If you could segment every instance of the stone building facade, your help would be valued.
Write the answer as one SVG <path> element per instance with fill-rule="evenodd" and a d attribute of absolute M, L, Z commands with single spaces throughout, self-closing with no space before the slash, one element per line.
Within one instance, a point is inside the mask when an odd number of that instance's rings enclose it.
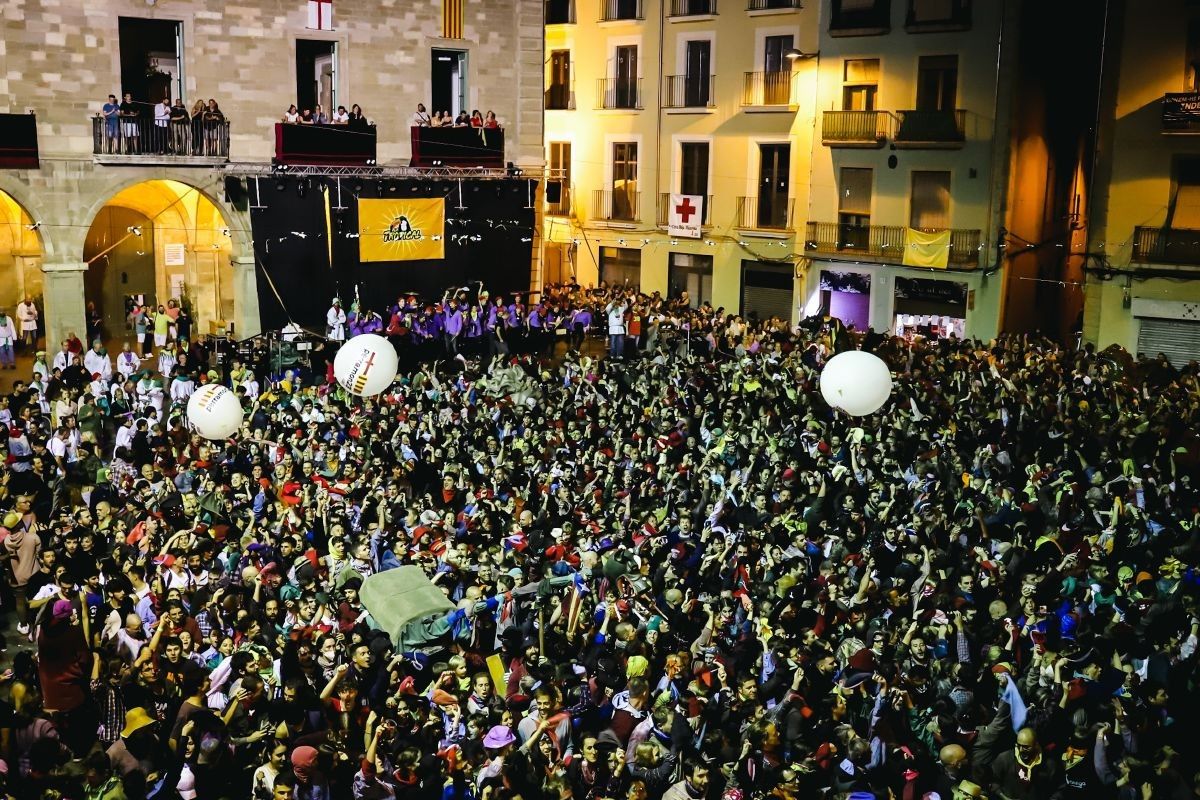
<path fill-rule="evenodd" d="M 134 197 L 148 181 L 175 188 L 178 212 L 165 240 L 173 234 L 185 253 L 172 276 L 155 252 L 157 298 L 169 297 L 176 278 L 199 291 L 217 274 L 226 276 L 217 298 L 197 320 L 202 333 L 218 315 L 234 323 L 239 337 L 257 332 L 258 318 L 253 244 L 246 205 L 226 196 L 225 179 L 232 163 L 268 163 L 274 152 L 274 126 L 298 95 L 298 73 L 308 68 L 313 50 L 333 56 L 318 64 L 316 92 L 340 105 L 360 104 L 378 130 L 378 164 L 407 165 L 410 120 L 417 105 L 446 90 L 437 61 L 440 52 L 455 58 L 455 106 L 493 110 L 506 129 L 507 159 L 528 168 L 542 165 L 542 3 L 537 0 L 250 0 L 209 4 L 177 0 L 14 0 L 0 8 L 0 113 L 36 113 L 41 168 L 0 170 L 0 213 L 15 233 L 0 243 L 0 303 L 10 309 L 22 293 L 42 294 L 47 341 L 52 348 L 68 329 L 83 333 L 86 270 L 85 246 L 94 220 L 115 196 Z M 94 120 L 109 94 L 118 95 L 143 60 L 189 108 L 198 100 L 216 99 L 229 123 L 228 158 L 196 158 L 166 155 L 107 159 L 94 154 Z M 175 24 L 175 47 L 148 45 L 128 33 L 144 20 Z M 197 203 L 217 209 L 201 222 Z M 315 26 L 314 9 L 326 16 Z M 137 208 L 158 226 L 157 216 Z M 224 264 L 210 265 L 214 252 Z"/>

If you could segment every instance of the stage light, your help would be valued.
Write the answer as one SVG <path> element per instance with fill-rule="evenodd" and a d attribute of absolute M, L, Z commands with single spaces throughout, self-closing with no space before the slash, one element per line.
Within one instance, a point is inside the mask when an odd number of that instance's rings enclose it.
<path fill-rule="evenodd" d="M 286 190 L 286 181 L 281 178 L 276 181 L 276 189 L 281 192 Z"/>
<path fill-rule="evenodd" d="M 308 188 L 308 181 L 305 179 L 300 179 L 297 184 L 297 193 L 300 198 L 305 198 Z"/>
<path fill-rule="evenodd" d="M 396 193 L 399 188 L 398 184 L 395 182 L 388 182 L 388 193 Z"/>
<path fill-rule="evenodd" d="M 356 181 L 353 185 L 353 190 L 356 195 L 358 195 L 362 193 L 364 186 L 363 181 Z"/>

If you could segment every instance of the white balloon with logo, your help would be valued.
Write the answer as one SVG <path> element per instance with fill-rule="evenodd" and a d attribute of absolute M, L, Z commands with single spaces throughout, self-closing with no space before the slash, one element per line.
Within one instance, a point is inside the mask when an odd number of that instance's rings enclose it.
<path fill-rule="evenodd" d="M 238 431 L 243 422 L 243 411 L 240 401 L 234 392 L 227 387 L 217 384 L 207 384 L 200 387 L 190 396 L 187 407 L 187 420 L 190 429 L 206 439 L 215 440 L 226 439 Z"/>
<path fill-rule="evenodd" d="M 837 354 L 826 363 L 820 375 L 819 387 L 823 397 L 829 405 L 853 416 L 865 416 L 875 413 L 888 401 L 892 388 L 892 379 L 887 365 L 874 354 L 855 350 Z"/>
<path fill-rule="evenodd" d="M 367 397 L 376 395 L 387 389 L 395 379 L 398 369 L 398 357 L 394 347 L 386 338 L 373 334 L 361 334 L 345 342 L 337 352 L 334 362 L 334 373 L 339 385 L 352 394 Z"/>

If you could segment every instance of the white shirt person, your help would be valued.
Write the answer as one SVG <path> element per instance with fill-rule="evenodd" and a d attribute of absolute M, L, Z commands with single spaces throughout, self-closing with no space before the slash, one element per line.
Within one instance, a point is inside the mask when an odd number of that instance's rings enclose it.
<path fill-rule="evenodd" d="M 347 320 L 346 314 L 341 307 L 340 299 L 334 297 L 332 307 L 328 310 L 326 320 L 326 334 L 329 339 L 335 341 L 344 341 L 346 337 L 345 334 L 345 328 Z"/>

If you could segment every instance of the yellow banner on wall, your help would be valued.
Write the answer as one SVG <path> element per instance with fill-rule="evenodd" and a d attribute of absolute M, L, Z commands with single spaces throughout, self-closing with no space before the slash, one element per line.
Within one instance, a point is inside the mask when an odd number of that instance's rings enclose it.
<path fill-rule="evenodd" d="M 950 230 L 930 233 L 911 228 L 905 228 L 904 235 L 904 243 L 902 264 L 911 266 L 935 268 L 947 268 L 950 246 Z"/>
<path fill-rule="evenodd" d="M 436 259 L 444 259 L 445 198 L 421 199 L 358 199 L 360 260 L 366 262 Z"/>

